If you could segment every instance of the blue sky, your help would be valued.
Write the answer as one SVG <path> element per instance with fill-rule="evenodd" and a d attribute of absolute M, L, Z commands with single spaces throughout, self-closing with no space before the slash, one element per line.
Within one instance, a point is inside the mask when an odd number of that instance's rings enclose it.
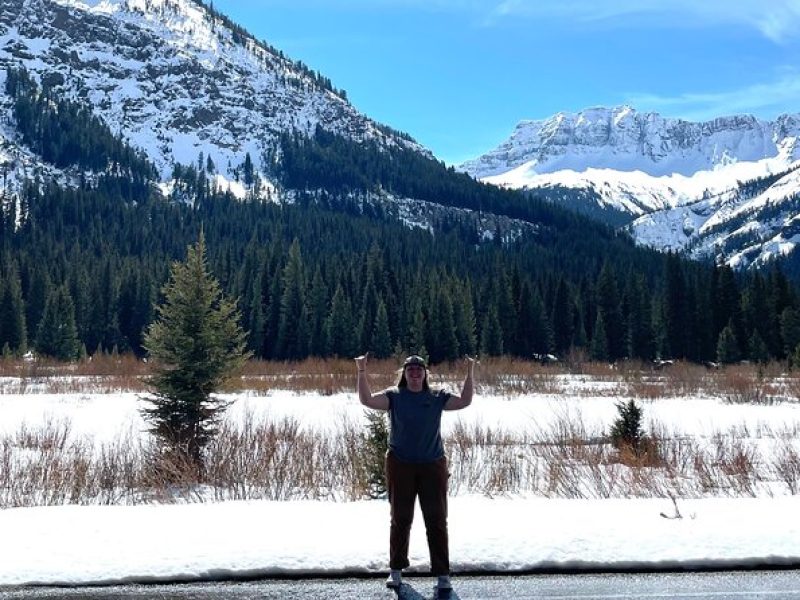
<path fill-rule="evenodd" d="M 641 111 L 657 111 L 664 115 L 699 120 L 743 112 L 769 119 L 786 112 L 800 112 L 800 0 L 214 0 L 214 6 L 253 34 L 330 78 L 336 87 L 345 89 L 356 108 L 374 119 L 408 133 L 451 165 L 487 152 L 508 137 L 520 119 L 544 119 L 560 111 L 575 112 L 587 107 L 629 104 Z"/>

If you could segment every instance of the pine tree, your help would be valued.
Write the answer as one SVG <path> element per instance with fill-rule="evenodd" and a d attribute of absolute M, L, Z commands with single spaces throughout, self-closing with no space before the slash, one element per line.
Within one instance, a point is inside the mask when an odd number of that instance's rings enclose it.
<path fill-rule="evenodd" d="M 309 319 L 309 353 L 314 356 L 324 356 L 326 351 L 325 321 L 327 316 L 329 298 L 328 294 L 328 290 L 323 278 L 321 269 L 319 265 L 315 271 L 311 284 L 308 301 Z M 387 328 L 388 326 L 388 316 L 387 318 Z"/>
<path fill-rule="evenodd" d="M 568 352 L 573 342 L 574 330 L 574 302 L 568 288 L 564 277 L 560 277 L 558 283 L 553 303 L 552 316 L 551 320 L 553 328 L 554 340 L 554 350 L 557 355 L 562 356 Z"/>
<path fill-rule="evenodd" d="M 786 355 L 791 355 L 800 342 L 800 312 L 791 307 L 787 307 L 782 311 L 780 319 L 781 336 L 784 344 L 783 349 Z"/>
<path fill-rule="evenodd" d="M 746 339 L 744 332 L 739 289 L 732 268 L 727 265 L 722 265 L 715 268 L 715 276 L 716 282 L 713 307 L 714 311 L 715 334 L 717 338 L 726 326 L 730 326 L 738 346 L 743 346 Z"/>
<path fill-rule="evenodd" d="M 84 343 L 87 341 L 90 327 L 91 316 L 89 312 L 91 303 L 90 301 L 89 278 L 85 264 L 81 264 L 78 251 L 75 255 L 71 262 L 74 268 L 71 269 L 68 280 L 68 285 L 75 309 L 75 315 L 76 325 L 79 337 Z"/>
<path fill-rule="evenodd" d="M 372 498 L 384 497 L 387 491 L 386 486 L 384 462 L 389 443 L 389 429 L 387 421 L 387 412 L 369 410 L 365 412 L 367 423 L 367 430 L 363 438 L 363 442 L 368 496 Z"/>
<path fill-rule="evenodd" d="M 516 305 L 511 278 L 505 268 L 498 266 L 498 270 L 493 280 L 493 301 L 496 308 L 499 327 L 497 333 L 501 336 L 502 344 L 502 350 L 499 354 L 514 352 L 517 340 L 518 307 Z"/>
<path fill-rule="evenodd" d="M 530 314 L 533 327 L 531 331 L 533 344 L 532 349 L 534 353 L 541 355 L 549 354 L 553 350 L 554 338 L 551 322 L 547 315 L 544 303 L 539 293 L 534 291 L 531 298 L 532 302 Z"/>
<path fill-rule="evenodd" d="M 268 359 L 276 358 L 278 354 L 276 341 L 280 316 L 280 300 L 282 293 L 282 279 L 279 275 L 281 268 L 281 259 L 277 251 L 263 262 L 260 275 L 261 283 L 261 301 L 264 313 L 263 337 L 258 354 L 262 357 Z"/>
<path fill-rule="evenodd" d="M 502 355 L 504 350 L 502 333 L 496 305 L 490 305 L 483 323 L 481 331 L 481 345 L 480 343 L 481 354 L 492 356 L 498 356 Z"/>
<path fill-rule="evenodd" d="M 163 290 L 164 301 L 157 309 L 157 316 L 146 332 L 145 347 L 156 365 L 149 382 L 155 394 L 141 411 L 165 451 L 191 459 L 201 477 L 204 470 L 203 451 L 215 434 L 218 421 L 227 404 L 212 394 L 247 360 L 246 335 L 239 325 L 240 315 L 235 302 L 225 298 L 216 279 L 210 274 L 206 261 L 205 237 L 201 231 L 199 241 L 188 249 L 186 262 L 173 264 L 170 278 Z"/>
<path fill-rule="evenodd" d="M 714 323 L 711 317 L 714 313 L 714 307 L 713 286 L 710 273 L 705 271 L 696 275 L 693 285 L 695 300 L 691 307 L 693 324 L 692 329 L 688 334 L 691 344 L 692 351 L 690 355 L 691 360 L 706 361 L 714 360 L 716 356 L 715 344 L 717 335 L 714 329 Z"/>
<path fill-rule="evenodd" d="M 723 364 L 731 364 L 740 360 L 741 354 L 738 343 L 735 336 L 732 325 L 728 324 L 720 333 L 717 344 L 717 361 Z"/>
<path fill-rule="evenodd" d="M 665 323 L 664 310 L 664 303 L 662 297 L 655 295 L 652 299 L 650 310 L 652 327 L 652 346 L 654 358 L 665 358 L 671 355 Z"/>
<path fill-rule="evenodd" d="M 768 346 L 772 355 L 780 359 L 788 356 L 791 350 L 788 349 L 783 337 L 782 326 L 782 316 L 785 310 L 794 307 L 795 302 L 790 284 L 786 277 L 777 267 L 770 272 L 768 286 L 768 302 L 769 306 L 767 324 L 767 330 L 769 334 Z"/>
<path fill-rule="evenodd" d="M 621 450 L 625 448 L 631 449 L 634 453 L 638 454 L 641 449 L 642 442 L 644 438 L 644 432 L 642 426 L 642 409 L 636 403 L 634 399 L 631 399 L 626 402 L 620 402 L 616 404 L 618 415 L 613 424 L 610 433 L 612 443 L 616 448 Z"/>
<path fill-rule="evenodd" d="M 624 335 L 619 290 L 616 277 L 609 262 L 605 262 L 598 277 L 596 286 L 597 302 L 597 312 L 602 315 L 606 350 L 605 350 L 606 360 L 616 360 L 622 357 L 624 352 Z"/>
<path fill-rule="evenodd" d="M 50 296 L 52 288 L 51 280 L 49 275 L 42 265 L 38 265 L 32 266 L 32 271 L 29 280 L 29 284 L 24 294 L 26 305 L 26 322 L 31 331 L 38 332 L 41 319 L 44 313 L 46 301 Z"/>
<path fill-rule="evenodd" d="M 626 293 L 628 305 L 626 343 L 627 341 L 627 355 L 632 358 L 649 359 L 654 358 L 654 346 L 652 322 L 652 312 L 650 308 L 650 302 L 645 281 L 643 276 L 637 275 L 629 279 Z"/>
<path fill-rule="evenodd" d="M 764 351 L 769 352 L 765 342 L 769 339 L 770 325 L 766 284 L 764 278 L 758 273 L 753 273 L 743 293 L 741 302 L 745 331 L 749 332 L 747 340 L 750 351 L 750 358 L 757 360 L 753 355 L 754 350 L 760 352 Z M 758 346 L 765 346 L 756 348 L 751 344 L 755 341 Z M 758 333 L 758 339 L 754 340 L 755 333 Z"/>
<path fill-rule="evenodd" d="M 757 329 L 755 329 L 749 343 L 749 358 L 753 361 L 760 364 L 766 364 L 769 359 L 769 352 L 765 342 Z"/>
<path fill-rule="evenodd" d="M 353 343 L 353 332 L 354 328 L 351 304 L 346 296 L 342 285 L 338 283 L 331 302 L 331 308 L 325 324 L 327 351 L 331 355 L 339 357 L 353 357 L 357 351 Z"/>
<path fill-rule="evenodd" d="M 373 329 L 371 350 L 376 358 L 387 358 L 391 356 L 393 349 L 389 328 L 388 317 L 385 303 L 381 300 L 379 300 Z"/>
<path fill-rule="evenodd" d="M 428 353 L 426 342 L 427 321 L 421 305 L 421 300 L 417 299 L 413 304 L 411 310 L 411 319 L 410 330 L 408 333 L 408 342 L 407 349 L 409 354 L 416 354 L 427 357 Z"/>
<path fill-rule="evenodd" d="M 21 285 L 17 270 L 12 264 L 6 268 L 7 274 L 0 302 L 0 345 L 8 344 L 9 350 L 19 355 L 26 351 L 27 343 L 27 329 L 25 320 L 24 303 L 22 296 Z"/>
<path fill-rule="evenodd" d="M 357 332 L 360 348 L 373 348 L 373 341 L 372 337 L 380 298 L 377 291 L 374 278 L 371 273 L 367 275 L 367 280 L 363 289 L 359 323 Z"/>
<path fill-rule="evenodd" d="M 286 266 L 283 271 L 283 291 L 280 302 L 280 317 L 278 325 L 278 338 L 277 345 L 280 357 L 294 360 L 303 358 L 307 356 L 309 337 L 306 301 L 306 290 L 303 260 L 301 256 L 299 240 L 295 239 L 290 248 Z"/>
<path fill-rule="evenodd" d="M 251 282 L 249 288 L 249 297 L 247 317 L 245 319 L 246 326 L 249 332 L 248 341 L 248 347 L 255 355 L 261 355 L 265 342 L 266 319 L 263 294 L 263 283 L 260 269 Z"/>
<path fill-rule="evenodd" d="M 453 307 L 455 327 L 455 331 L 458 342 L 458 355 L 461 356 L 465 355 L 474 356 L 477 348 L 476 335 L 476 322 L 470 284 L 467 282 L 460 285 L 456 284 L 456 296 L 453 300 Z"/>
<path fill-rule="evenodd" d="M 431 361 L 435 363 L 454 360 L 458 357 L 458 345 L 453 314 L 453 307 L 449 294 L 445 291 L 444 287 L 440 287 L 432 296 L 432 303 L 429 321 L 428 349 Z"/>
<path fill-rule="evenodd" d="M 590 358 L 595 361 L 602 362 L 607 362 L 609 358 L 608 341 L 606 333 L 605 321 L 601 312 L 598 312 L 593 332 L 590 349 Z"/>
<path fill-rule="evenodd" d="M 61 360 L 70 361 L 77 358 L 80 347 L 75 323 L 73 303 L 66 286 L 60 286 L 52 291 L 47 299 L 36 337 L 36 349 L 38 353 Z"/>
<path fill-rule="evenodd" d="M 131 351 L 138 355 L 143 354 L 142 341 L 142 333 L 150 321 L 150 307 L 152 303 L 150 281 L 142 271 L 127 269 L 122 279 L 119 292 L 118 315 L 120 338 L 120 348 Z"/>
<path fill-rule="evenodd" d="M 678 255 L 670 253 L 666 258 L 665 275 L 665 281 L 666 289 L 664 299 L 664 307 L 663 311 L 665 331 L 670 354 L 673 358 L 685 358 L 687 353 L 687 325 L 689 325 L 689 312 L 687 302 L 687 288 Z"/>
<path fill-rule="evenodd" d="M 249 152 L 246 152 L 243 168 L 243 181 L 245 186 L 249 187 L 253 185 L 255 175 L 253 163 Z"/>

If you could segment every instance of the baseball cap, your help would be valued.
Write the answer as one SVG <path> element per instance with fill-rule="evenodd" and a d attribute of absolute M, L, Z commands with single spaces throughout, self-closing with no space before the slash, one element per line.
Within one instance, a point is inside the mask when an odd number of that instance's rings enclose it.
<path fill-rule="evenodd" d="M 417 365 L 427 369 L 427 364 L 424 358 L 418 355 L 411 355 L 406 358 L 403 364 L 403 368 L 413 365 Z"/>

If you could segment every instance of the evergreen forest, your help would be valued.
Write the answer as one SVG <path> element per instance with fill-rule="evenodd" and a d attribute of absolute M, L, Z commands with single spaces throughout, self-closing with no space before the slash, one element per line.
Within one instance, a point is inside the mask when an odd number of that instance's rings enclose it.
<path fill-rule="evenodd" d="M 294 190 L 293 203 L 237 199 L 212 187 L 200 156 L 197 165 L 176 166 L 173 198 L 164 198 L 158 190 L 153 166 L 84 108 L 36 84 L 25 71 L 9 71 L 5 90 L 13 99 L 13 123 L 25 145 L 48 162 L 76 175 L 69 185 L 34 176 L 18 194 L 0 188 L 3 209 L 0 221 L 0 345 L 7 356 L 31 350 L 66 361 L 103 350 L 144 354 L 143 340 L 171 268 L 203 232 L 210 268 L 228 296 L 237 299 L 249 350 L 258 358 L 295 361 L 309 357 L 349 357 L 367 351 L 379 358 L 410 351 L 427 354 L 435 364 L 469 354 L 530 358 L 550 354 L 562 357 L 576 350 L 595 360 L 672 358 L 696 361 L 781 360 L 791 357 L 800 342 L 800 301 L 793 283 L 777 267 L 741 276 L 726 266 L 694 262 L 636 247 L 627 236 L 540 199 L 482 184 L 419 152 L 351 141 L 319 129 L 310 137 L 284 136 L 267 162 L 277 166 L 270 176 L 285 190 Z M 510 217 L 536 226 L 517 238 L 483 237 L 472 220 L 454 216 L 435 231 L 411 227 L 358 200 L 359 195 L 382 191 L 450 207 Z"/>

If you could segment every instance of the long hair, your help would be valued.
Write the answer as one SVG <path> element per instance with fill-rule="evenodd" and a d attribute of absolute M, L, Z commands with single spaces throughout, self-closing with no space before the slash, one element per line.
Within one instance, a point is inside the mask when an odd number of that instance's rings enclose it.
<path fill-rule="evenodd" d="M 400 369 L 400 376 L 397 385 L 398 389 L 407 388 L 407 382 L 405 374 L 405 367 Z M 423 391 L 429 391 L 430 389 L 428 382 L 428 377 L 429 373 L 427 368 L 425 368 L 425 376 L 423 382 Z"/>

